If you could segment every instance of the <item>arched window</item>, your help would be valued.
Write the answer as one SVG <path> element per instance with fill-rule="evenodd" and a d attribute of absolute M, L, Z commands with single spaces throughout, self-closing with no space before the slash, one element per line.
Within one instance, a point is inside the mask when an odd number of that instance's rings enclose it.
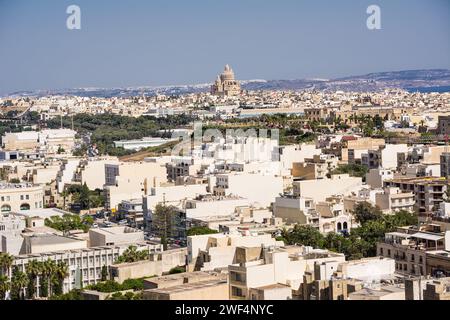
<path fill-rule="evenodd" d="M 1 212 L 10 212 L 11 210 L 11 206 L 6 204 L 4 205 L 2 205 L 1 208 Z"/>
<path fill-rule="evenodd" d="M 23 203 L 22 205 L 21 203 L 20 210 L 30 210 L 30 205 L 27 203 Z"/>
<path fill-rule="evenodd" d="M 346 230 L 348 229 L 348 225 L 347 222 L 344 222 L 343 225 L 343 229 Z"/>
<path fill-rule="evenodd" d="M 338 222 L 337 225 L 337 230 L 340 231 L 342 230 L 342 226 L 341 222 Z"/>

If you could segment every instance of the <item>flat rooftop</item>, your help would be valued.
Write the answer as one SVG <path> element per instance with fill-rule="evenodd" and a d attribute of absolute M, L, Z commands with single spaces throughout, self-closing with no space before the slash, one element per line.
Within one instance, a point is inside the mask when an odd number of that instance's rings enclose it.
<path fill-rule="evenodd" d="M 278 283 L 277 284 L 273 284 L 259 287 L 257 287 L 254 289 L 261 290 L 268 290 L 285 289 L 292 289 L 289 286 Z"/>
<path fill-rule="evenodd" d="M 42 208 L 40 209 L 33 209 L 24 211 L 16 212 L 12 212 L 15 214 L 24 216 L 33 218 L 31 217 L 49 218 L 55 216 L 62 216 L 65 214 L 71 214 L 71 213 L 60 209 L 54 208 Z"/>
<path fill-rule="evenodd" d="M 62 244 L 66 244 L 83 241 L 82 240 L 66 237 L 54 234 L 41 234 L 37 235 L 34 235 L 30 236 L 30 241 L 32 245 L 47 245 Z"/>
<path fill-rule="evenodd" d="M 121 234 L 138 233 L 143 231 L 137 229 L 125 226 L 118 226 L 116 227 L 104 228 L 100 228 L 90 229 L 90 232 L 93 232 L 102 234 L 107 235 L 116 235 Z"/>
<path fill-rule="evenodd" d="M 158 288 L 145 290 L 144 292 L 152 292 L 164 294 L 171 294 L 184 292 L 193 291 L 205 288 L 214 287 L 218 285 L 220 285 L 227 284 L 227 280 L 218 280 L 214 279 L 216 280 L 200 281 L 201 282 L 188 283 L 176 286 L 164 288 Z"/>

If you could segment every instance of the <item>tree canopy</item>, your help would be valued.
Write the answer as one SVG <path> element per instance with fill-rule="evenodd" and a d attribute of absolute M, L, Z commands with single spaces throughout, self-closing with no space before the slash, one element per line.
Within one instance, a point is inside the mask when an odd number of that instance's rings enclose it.
<path fill-rule="evenodd" d="M 364 204 L 358 210 L 361 214 L 362 219 L 360 227 L 352 229 L 350 234 L 346 234 L 331 232 L 325 235 L 321 234 L 316 228 L 306 225 L 297 225 L 291 230 L 283 230 L 280 240 L 284 240 L 288 244 L 294 244 L 310 246 L 317 248 L 327 249 L 336 252 L 344 253 L 348 260 L 353 260 L 365 257 L 371 257 L 376 255 L 376 250 L 377 242 L 381 241 L 384 237 L 385 233 L 394 231 L 397 227 L 417 224 L 417 217 L 413 214 L 406 211 L 397 212 L 391 215 L 383 215 L 379 209 L 368 204 Z"/>
<path fill-rule="evenodd" d="M 86 233 L 90 228 L 94 221 L 92 217 L 88 215 L 82 217 L 76 214 L 64 214 L 62 217 L 58 216 L 54 216 L 45 219 L 45 225 L 54 229 L 65 232 L 73 230 L 82 230 Z"/>

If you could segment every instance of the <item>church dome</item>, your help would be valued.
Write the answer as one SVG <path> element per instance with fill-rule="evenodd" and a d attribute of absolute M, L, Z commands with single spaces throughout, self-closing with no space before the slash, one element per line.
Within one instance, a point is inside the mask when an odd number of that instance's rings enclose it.
<path fill-rule="evenodd" d="M 233 71 L 228 64 L 227 64 L 224 69 L 224 71 L 221 75 L 221 79 L 222 81 L 229 80 L 235 80 L 234 72 Z"/>

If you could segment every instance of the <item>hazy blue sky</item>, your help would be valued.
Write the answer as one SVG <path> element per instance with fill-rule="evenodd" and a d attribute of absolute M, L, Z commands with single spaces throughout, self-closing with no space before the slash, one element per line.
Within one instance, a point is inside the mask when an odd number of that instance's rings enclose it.
<path fill-rule="evenodd" d="M 17 90 L 83 87 L 102 87 L 201 83 L 213 81 L 227 62 L 234 68 L 238 79 L 266 79 L 329 78 L 380 71 L 428 68 L 450 68 L 450 1 L 446 0 L 313 0 L 129 0 L 125 1 L 89 0 L 0 0 L 0 94 Z M 382 30 L 371 31 L 366 28 L 366 8 L 374 3 L 381 7 Z M 81 7 L 81 30 L 67 30 L 66 25 L 66 7 L 74 3 Z"/>

